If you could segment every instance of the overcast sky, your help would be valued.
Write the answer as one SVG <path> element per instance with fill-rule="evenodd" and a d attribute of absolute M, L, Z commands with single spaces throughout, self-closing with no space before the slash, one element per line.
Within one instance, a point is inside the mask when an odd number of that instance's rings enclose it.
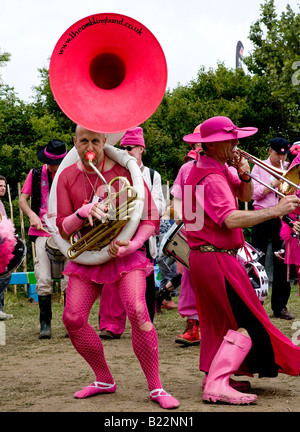
<path fill-rule="evenodd" d="M 259 18 L 261 0 L 122 0 L 0 0 L 0 52 L 11 52 L 11 60 L 6 67 L 0 69 L 0 73 L 5 83 L 13 86 L 22 100 L 29 101 L 32 94 L 32 86 L 40 84 L 38 68 L 49 67 L 49 59 L 56 43 L 62 34 L 73 24 L 84 17 L 98 13 L 113 12 L 127 15 L 139 21 L 155 35 L 164 50 L 168 66 L 168 88 L 172 89 L 179 83 L 184 85 L 196 77 L 201 64 L 208 68 L 216 68 L 218 61 L 224 62 L 226 67 L 235 68 L 235 54 L 237 42 L 242 41 L 246 55 L 251 51 L 252 47 L 248 37 L 251 24 Z M 279 13 L 286 10 L 286 5 L 290 4 L 295 12 L 299 12 L 299 0 L 274 0 Z"/>

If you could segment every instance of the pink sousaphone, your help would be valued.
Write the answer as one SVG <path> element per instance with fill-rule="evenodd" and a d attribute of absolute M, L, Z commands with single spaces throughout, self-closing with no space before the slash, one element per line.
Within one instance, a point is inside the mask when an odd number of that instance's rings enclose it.
<path fill-rule="evenodd" d="M 50 84 L 55 100 L 63 112 L 75 123 L 89 130 L 107 134 L 107 141 L 104 152 L 112 159 L 129 170 L 137 196 L 134 211 L 123 229 L 116 239 L 130 240 L 138 227 L 143 210 L 144 188 L 143 177 L 135 159 L 114 146 L 126 130 L 138 126 L 148 119 L 158 107 L 164 95 L 167 83 L 167 64 L 162 48 L 153 34 L 141 23 L 127 16 L 113 13 L 102 13 L 89 16 L 80 20 L 67 29 L 57 42 L 51 57 L 49 72 Z M 59 176 L 63 170 L 78 160 L 77 150 L 73 148 L 62 162 L 52 184 L 49 201 L 49 212 L 44 218 L 55 244 L 66 257 L 70 244 L 61 237 L 56 226 L 56 189 Z M 86 251 L 73 260 L 78 263 L 88 265 L 100 264 L 110 259 L 107 246 L 98 251 Z"/>

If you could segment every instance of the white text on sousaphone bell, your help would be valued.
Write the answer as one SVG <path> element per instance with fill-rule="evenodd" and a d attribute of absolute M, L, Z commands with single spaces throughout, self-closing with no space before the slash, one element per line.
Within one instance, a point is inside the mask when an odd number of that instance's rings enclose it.
<path fill-rule="evenodd" d="M 60 55 L 63 54 L 65 49 L 70 42 L 75 38 L 83 31 L 88 28 L 94 25 L 99 24 L 105 25 L 108 24 L 115 24 L 123 26 L 131 30 L 136 31 L 137 35 L 142 36 L 143 27 L 138 27 L 128 22 L 124 22 L 124 18 L 123 18 L 119 20 L 111 18 L 105 17 L 105 19 L 99 19 L 96 17 L 91 18 L 93 19 L 89 18 L 88 22 L 79 27 L 75 31 L 71 31 L 69 34 L 70 37 L 67 38 L 65 42 L 62 46 L 58 54 Z"/>

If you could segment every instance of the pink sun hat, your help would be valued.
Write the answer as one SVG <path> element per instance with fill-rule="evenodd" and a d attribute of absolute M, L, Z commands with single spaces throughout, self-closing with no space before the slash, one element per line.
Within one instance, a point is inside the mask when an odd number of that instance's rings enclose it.
<path fill-rule="evenodd" d="M 257 128 L 251 127 L 238 128 L 228 117 L 221 116 L 217 116 L 208 119 L 201 124 L 198 132 L 184 136 L 183 140 L 188 143 L 220 142 L 233 139 L 238 139 L 250 136 L 256 133 L 258 130 Z"/>
<path fill-rule="evenodd" d="M 143 135 L 143 130 L 141 127 L 137 127 L 132 129 L 127 130 L 123 137 L 122 138 L 120 144 L 121 147 L 126 146 L 132 145 L 133 146 L 140 146 L 144 148 L 145 148 L 145 143 Z"/>

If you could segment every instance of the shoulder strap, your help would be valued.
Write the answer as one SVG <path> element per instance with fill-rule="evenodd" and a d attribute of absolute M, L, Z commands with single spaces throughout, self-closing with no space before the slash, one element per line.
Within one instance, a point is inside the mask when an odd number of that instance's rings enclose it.
<path fill-rule="evenodd" d="M 32 173 L 32 181 L 31 202 L 31 208 L 38 216 L 41 205 L 41 183 L 42 165 L 41 167 L 33 168 Z"/>
<path fill-rule="evenodd" d="M 195 165 L 194 164 L 190 172 L 186 181 L 186 185 L 187 184 L 193 185 L 193 189 L 194 188 L 199 184 L 202 179 L 211 174 L 219 174 L 223 176 L 225 179 L 225 177 L 224 173 L 220 170 L 216 168 L 206 168 L 208 169 L 199 168 Z"/>
<path fill-rule="evenodd" d="M 150 177 L 151 183 L 151 187 L 152 189 L 154 176 L 155 171 L 151 168 L 149 168 Z"/>

